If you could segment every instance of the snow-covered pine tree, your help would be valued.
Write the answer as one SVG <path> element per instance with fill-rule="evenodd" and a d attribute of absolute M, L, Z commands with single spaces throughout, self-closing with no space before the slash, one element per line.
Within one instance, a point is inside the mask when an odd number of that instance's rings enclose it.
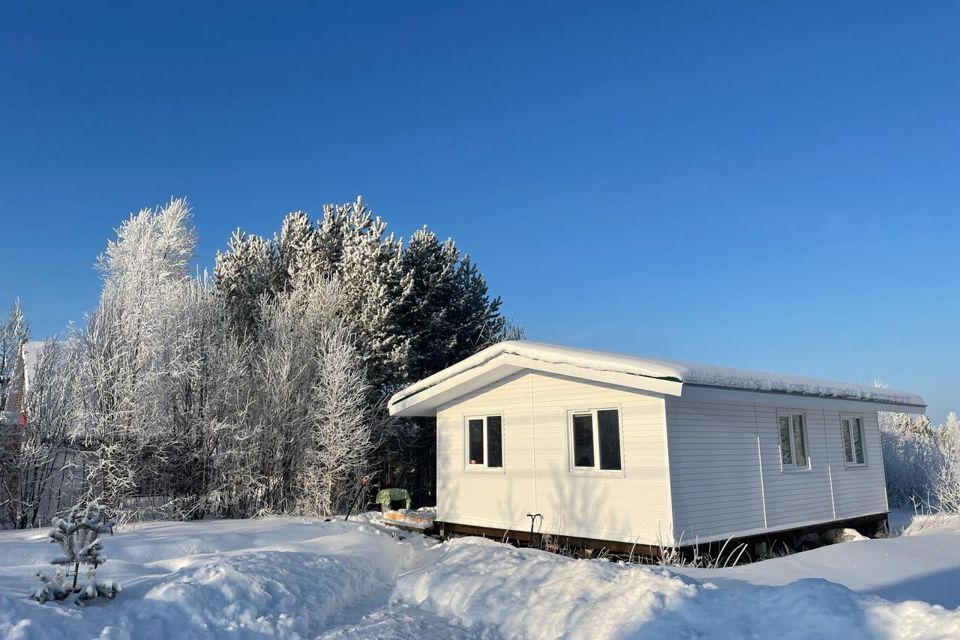
<path fill-rule="evenodd" d="M 409 343 L 409 354 L 404 372 L 404 382 L 411 382 L 432 374 L 502 339 L 506 320 L 499 313 L 500 298 L 490 299 L 486 281 L 469 257 L 460 253 L 452 239 L 441 242 L 435 233 L 425 227 L 413 233 L 402 254 L 403 284 L 400 312 Z"/>
<path fill-rule="evenodd" d="M 287 285 L 291 279 L 311 275 L 329 277 L 329 274 L 320 274 L 320 243 L 318 235 L 308 215 L 300 210 L 289 214 L 284 218 L 279 236 L 274 239 L 279 257 L 282 274 L 284 281 L 283 286 Z"/>
<path fill-rule="evenodd" d="M 348 306 L 346 311 L 348 319 L 353 328 L 371 388 L 371 399 L 376 402 L 382 400 L 398 386 L 409 352 L 409 343 L 398 308 L 403 277 L 402 254 L 402 243 L 386 232 L 386 222 L 374 216 L 360 198 L 348 207 L 341 267 L 341 275 Z"/>
<path fill-rule="evenodd" d="M 216 288 L 226 299 L 231 311 L 235 327 L 240 335 L 250 335 L 254 332 L 258 319 L 256 315 L 260 300 L 264 296 L 270 297 L 280 289 L 285 279 L 280 260 L 274 245 L 270 240 L 252 234 L 248 235 L 238 229 L 233 233 L 226 252 L 218 252 L 215 259 L 214 280 Z"/>
<path fill-rule="evenodd" d="M 20 300 L 16 299 L 10 309 L 7 320 L 0 331 L 0 411 L 6 410 L 6 406 L 13 381 L 13 377 L 17 359 L 24 344 L 29 340 L 30 334 L 28 324 L 24 316 Z"/>
<path fill-rule="evenodd" d="M 501 339 L 505 321 L 499 313 L 499 299 L 490 300 L 485 280 L 468 256 L 462 256 L 451 238 L 441 242 L 435 233 L 424 227 L 412 235 L 402 254 L 403 285 L 398 305 L 398 313 L 408 346 L 400 384 L 408 383 L 430 375 Z M 391 481 L 429 491 L 433 484 L 435 459 L 435 421 L 431 419 L 406 419 L 397 424 L 398 431 L 391 448 L 398 453 L 388 466 Z"/>
<path fill-rule="evenodd" d="M 356 222 L 356 218 L 350 216 L 351 212 L 365 208 L 362 198 L 358 197 L 355 202 L 337 205 L 331 204 L 324 205 L 322 218 L 317 223 L 316 230 L 318 245 L 318 260 L 317 265 L 320 274 L 330 277 L 342 274 L 343 253 L 346 237 L 358 231 L 352 227 L 351 222 Z"/>
<path fill-rule="evenodd" d="M 458 339 L 454 305 L 458 303 L 457 274 L 457 249 L 451 240 L 441 243 L 435 233 L 424 227 L 413 233 L 402 254 L 403 287 L 399 308 L 403 327 L 409 346 L 408 356 L 403 364 L 403 381 L 414 381 L 448 366 L 456 350 Z"/>
<path fill-rule="evenodd" d="M 507 319 L 501 314 L 500 309 L 502 303 L 500 297 L 490 298 L 486 279 L 468 255 L 463 255 L 457 267 L 457 284 L 458 296 L 452 307 L 457 336 L 455 361 L 462 359 L 487 346 L 506 339 L 522 339 L 522 329 L 517 325 L 513 325 L 514 333 L 507 335 Z"/>
<path fill-rule="evenodd" d="M 350 303 L 345 312 L 353 328 L 370 384 L 371 399 L 383 398 L 408 382 L 430 374 L 504 338 L 505 321 L 499 311 L 500 299 L 490 299 L 486 281 L 468 256 L 462 256 L 451 239 L 441 243 L 434 233 L 425 228 L 415 232 L 406 246 L 387 231 L 387 226 L 359 197 L 351 203 L 324 206 L 324 216 L 315 226 L 303 211 L 286 215 L 280 232 L 271 240 L 236 233 L 227 252 L 218 255 L 215 276 L 217 288 L 235 305 L 246 326 L 256 324 L 255 311 L 260 295 L 272 295 L 298 283 L 340 277 Z"/>
<path fill-rule="evenodd" d="M 89 502 L 84 509 L 79 505 L 73 506 L 67 518 L 55 520 L 49 536 L 51 542 L 59 544 L 63 554 L 50 562 L 58 568 L 53 576 L 41 572 L 37 574 L 42 584 L 31 593 L 31 597 L 42 603 L 52 599 L 63 600 L 75 594 L 78 602 L 100 597 L 114 598 L 122 589 L 116 581 L 97 581 L 96 569 L 106 561 L 99 535 L 112 532 L 116 519 L 107 517 L 107 509 L 95 502 Z M 86 583 L 80 582 L 81 565 L 89 568 L 85 574 Z"/>
<path fill-rule="evenodd" d="M 425 229 L 414 234 L 408 246 L 388 232 L 386 223 L 372 212 L 361 197 L 350 203 L 325 206 L 323 218 L 314 225 L 302 211 L 287 215 L 279 233 L 269 240 L 235 233 L 228 252 L 218 255 L 215 276 L 216 287 L 231 303 L 247 336 L 255 338 L 262 358 L 250 375 L 264 386 L 290 389 L 286 376 L 277 379 L 277 372 L 294 372 L 303 355 L 291 353 L 294 331 L 278 339 L 277 323 L 288 323 L 281 295 L 338 279 L 346 299 L 340 315 L 347 325 L 367 380 L 367 401 L 374 418 L 372 440 L 378 444 L 379 463 L 396 456 L 401 447 L 414 447 L 411 465 L 430 477 L 432 425 L 410 422 L 403 433 L 396 431 L 397 423 L 385 419 L 385 399 L 408 382 L 431 374 L 505 337 L 505 322 L 499 311 L 500 301 L 489 297 L 486 281 L 468 257 L 461 255 L 452 240 L 440 242 L 435 234 Z M 249 425 L 250 432 L 263 433 L 263 458 L 273 469 L 284 449 L 271 438 L 286 430 L 274 420 L 287 413 L 292 404 L 261 396 L 254 414 L 268 417 Z M 263 495 L 287 494 L 285 479 Z M 302 423 L 303 412 L 286 418 L 286 426 Z M 290 463 L 279 463 L 287 479 Z"/>

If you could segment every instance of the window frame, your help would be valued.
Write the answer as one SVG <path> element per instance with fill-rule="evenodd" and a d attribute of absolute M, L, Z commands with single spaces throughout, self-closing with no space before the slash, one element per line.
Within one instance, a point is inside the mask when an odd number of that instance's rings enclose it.
<path fill-rule="evenodd" d="M 867 467 L 869 461 L 867 447 L 865 422 L 863 414 L 842 412 L 840 415 L 840 435 L 841 449 L 843 453 L 843 464 L 845 469 L 854 469 Z M 851 451 L 854 462 L 848 462 L 846 455 L 846 448 L 844 444 L 843 437 L 844 426 L 842 421 L 846 420 L 850 421 L 851 429 L 854 419 L 859 420 L 859 425 L 863 458 L 863 462 L 856 462 L 856 452 L 854 444 L 852 431 L 848 433 L 850 439 Z"/>
<path fill-rule="evenodd" d="M 568 474 L 575 475 L 618 477 L 625 477 L 625 470 L 626 466 L 624 444 L 623 412 L 622 405 L 602 405 L 580 408 L 570 408 L 566 409 L 568 462 Z M 600 463 L 599 419 L 597 414 L 601 411 L 617 411 L 620 463 L 620 469 L 600 469 Z M 583 415 L 590 414 L 592 422 L 593 440 L 594 466 L 590 467 L 576 466 L 575 461 L 575 448 L 573 426 L 573 419 L 575 415 Z"/>
<path fill-rule="evenodd" d="M 505 420 L 502 412 L 486 412 L 488 413 L 463 415 L 464 455 L 464 471 L 472 473 L 480 473 L 501 474 L 505 473 L 506 464 L 505 439 Z M 488 467 L 489 457 L 488 417 L 499 417 L 501 433 L 501 467 Z M 484 462 L 480 464 L 470 462 L 470 424 L 471 420 L 482 420 L 483 424 L 482 433 L 482 439 Z"/>
<path fill-rule="evenodd" d="M 810 453 L 810 441 L 808 425 L 807 412 L 799 409 L 778 408 L 776 412 L 775 431 L 779 454 L 778 461 L 782 473 L 804 472 L 812 469 L 812 459 Z M 786 417 L 790 422 L 789 434 L 791 457 L 794 461 L 788 464 L 783 462 L 780 432 L 780 421 L 781 417 Z M 801 415 L 805 462 L 804 466 L 796 463 L 796 445 L 793 424 L 793 416 Z"/>

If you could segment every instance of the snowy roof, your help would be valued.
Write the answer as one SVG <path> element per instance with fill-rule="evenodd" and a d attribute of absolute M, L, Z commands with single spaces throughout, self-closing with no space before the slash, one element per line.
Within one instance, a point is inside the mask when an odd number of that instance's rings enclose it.
<path fill-rule="evenodd" d="M 580 377 L 602 380 L 637 388 L 646 388 L 672 395 L 680 395 L 683 385 L 788 394 L 848 400 L 866 401 L 922 409 L 927 405 L 919 395 L 890 389 L 802 377 L 614 353 L 525 341 L 506 341 L 494 345 L 400 391 L 389 400 L 391 413 L 398 414 L 413 403 L 414 396 L 449 385 L 457 379 L 467 377 L 472 372 L 487 371 L 483 384 L 487 384 L 499 378 L 491 369 L 499 360 L 510 361 L 514 371 L 521 368 L 554 370 L 558 366 L 577 371 Z M 444 396 L 448 399 L 453 395 L 448 393 Z M 500 366 L 501 373 L 507 370 Z"/>

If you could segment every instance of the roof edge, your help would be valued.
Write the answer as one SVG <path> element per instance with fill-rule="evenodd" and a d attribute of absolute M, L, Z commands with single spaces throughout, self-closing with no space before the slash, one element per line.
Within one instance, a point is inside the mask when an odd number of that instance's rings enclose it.
<path fill-rule="evenodd" d="M 418 404 L 407 401 L 439 385 L 446 385 L 445 394 L 450 395 L 459 384 L 445 384 L 464 375 L 462 383 L 468 387 L 469 372 L 486 367 L 493 360 L 505 356 L 514 370 L 526 368 L 672 395 L 680 395 L 679 389 L 686 386 L 738 391 L 752 391 L 789 396 L 858 401 L 880 405 L 901 407 L 916 411 L 926 410 L 926 402 L 917 394 L 889 389 L 796 376 L 745 370 L 568 347 L 530 341 L 505 341 L 490 346 L 471 356 L 398 391 L 387 401 L 390 412 L 401 403 L 408 407 Z M 477 375 L 490 374 L 489 368 Z"/>
<path fill-rule="evenodd" d="M 592 376 L 601 381 L 610 374 L 649 379 L 657 387 L 654 381 L 669 383 L 682 384 L 682 380 L 676 375 L 658 375 L 652 370 L 644 372 L 642 366 L 621 367 L 614 369 L 587 366 L 584 362 L 571 362 L 569 358 L 555 357 L 532 357 L 525 352 L 530 345 L 537 345 L 541 343 L 521 341 L 503 341 L 486 348 L 475 354 L 397 392 L 388 401 L 388 406 L 391 410 L 395 406 L 446 381 L 484 366 L 499 357 L 507 356 L 523 360 L 523 368 L 546 371 L 576 377 L 584 377 L 582 372 L 592 372 Z M 580 371 L 556 371 L 557 367 L 569 367 Z M 625 386 L 640 388 L 640 385 L 626 384 Z M 679 396 L 679 388 L 674 392 Z M 537 366 L 538 361 L 542 366 Z"/>

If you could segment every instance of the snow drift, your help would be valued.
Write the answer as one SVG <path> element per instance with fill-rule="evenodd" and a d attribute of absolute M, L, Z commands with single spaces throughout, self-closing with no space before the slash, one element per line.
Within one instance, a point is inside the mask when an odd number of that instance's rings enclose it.
<path fill-rule="evenodd" d="M 45 563 L 51 548 L 37 532 L 0 532 L 0 637 L 18 640 L 209 638 L 439 639 L 496 638 L 761 638 L 960 638 L 960 611 L 921 601 L 960 602 L 956 579 L 960 572 L 960 531 L 941 527 L 903 538 L 849 542 L 806 553 L 731 569 L 673 570 L 595 560 L 576 560 L 471 537 L 441 544 L 422 536 L 383 529 L 364 515 L 365 522 L 278 519 L 151 524 L 124 530 L 104 543 L 111 575 L 127 586 L 117 600 L 82 607 L 38 603 L 26 598 L 35 571 Z"/>
<path fill-rule="evenodd" d="M 782 640 L 821 638 L 869 639 L 876 638 L 960 638 L 960 612 L 920 602 L 892 603 L 877 597 L 860 595 L 841 585 L 821 579 L 802 579 L 783 586 L 744 585 L 733 588 L 719 588 L 663 569 L 593 560 L 574 560 L 535 550 L 516 548 L 473 538 L 453 541 L 426 552 L 436 560 L 425 569 L 402 576 L 394 593 L 394 601 L 417 605 L 473 630 L 495 630 L 499 637 L 538 639 L 567 638 L 705 638 L 732 639 L 769 637 L 773 633 Z"/>

